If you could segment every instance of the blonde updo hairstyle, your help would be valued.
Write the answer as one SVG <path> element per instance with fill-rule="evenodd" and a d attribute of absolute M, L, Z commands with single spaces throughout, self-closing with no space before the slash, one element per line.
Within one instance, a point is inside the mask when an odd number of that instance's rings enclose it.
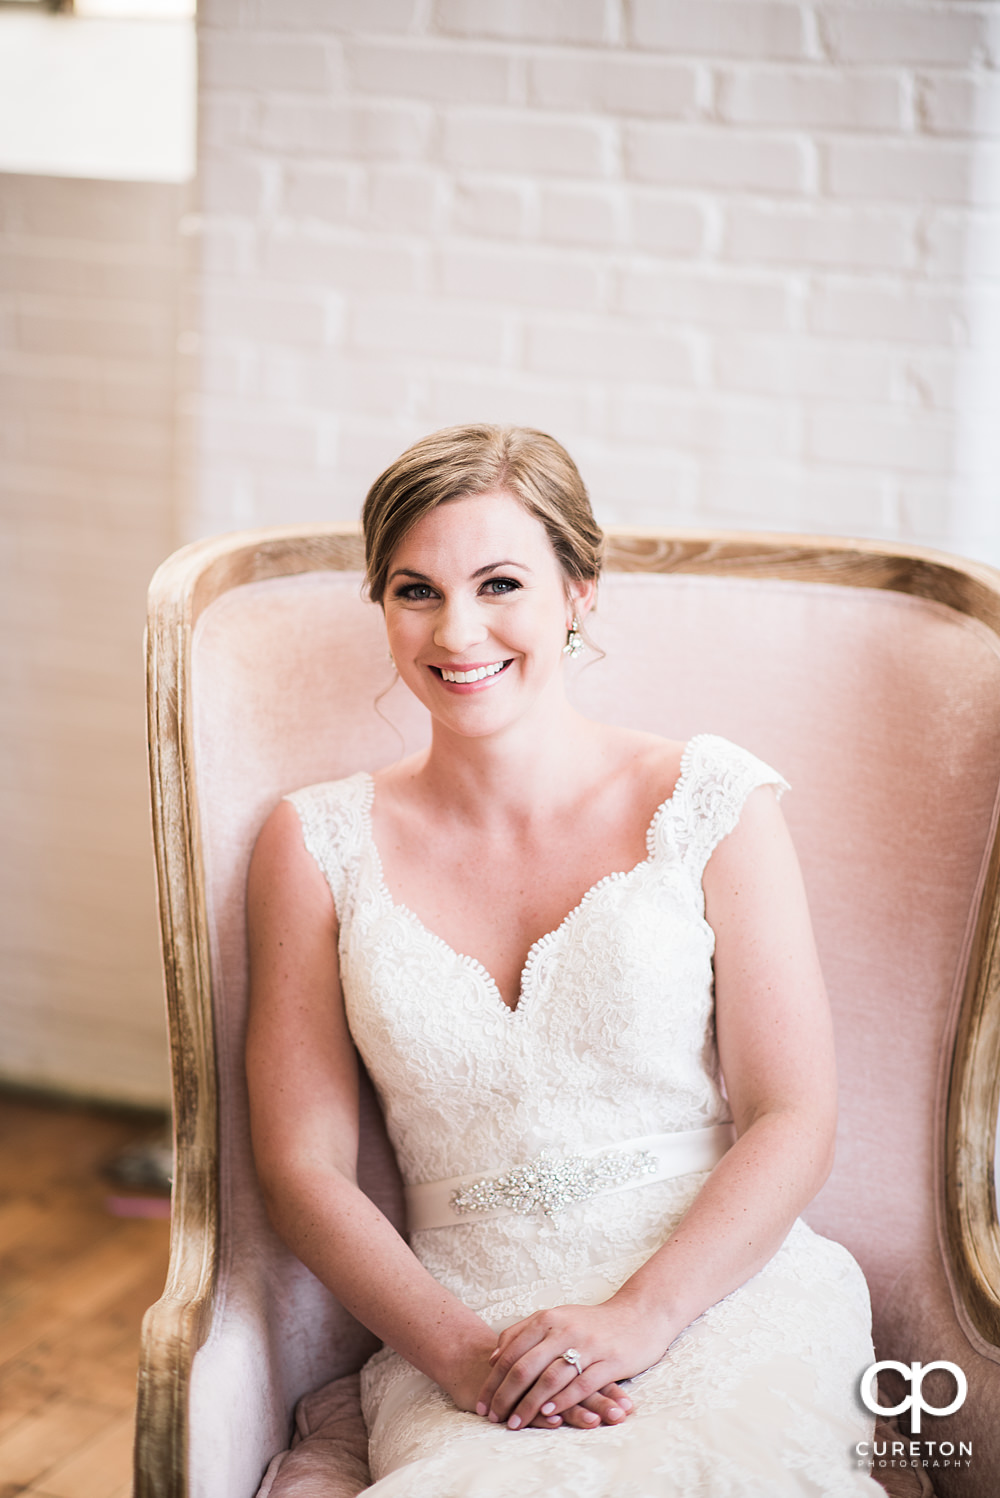
<path fill-rule="evenodd" d="M 437 506 L 460 498 L 500 491 L 511 494 L 543 525 L 567 579 L 584 582 L 597 580 L 601 570 L 603 535 L 595 521 L 583 479 L 566 450 L 548 434 L 528 428 L 476 424 L 449 427 L 426 436 L 408 449 L 380 475 L 368 492 L 362 511 L 368 593 L 372 600 L 382 605 L 392 558 L 411 527 Z"/>

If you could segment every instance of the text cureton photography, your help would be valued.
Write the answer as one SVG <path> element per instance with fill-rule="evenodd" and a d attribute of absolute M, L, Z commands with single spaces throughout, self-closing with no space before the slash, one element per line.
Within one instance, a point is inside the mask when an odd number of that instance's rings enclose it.
<path fill-rule="evenodd" d="M 971 1440 L 921 1438 L 923 1412 L 938 1416 L 946 1416 L 957 1412 L 965 1402 L 969 1386 L 964 1371 L 953 1362 L 939 1359 L 926 1364 L 916 1361 L 908 1365 L 895 1360 L 882 1360 L 870 1366 L 862 1376 L 859 1387 L 861 1400 L 869 1410 L 884 1420 L 908 1413 L 910 1422 L 910 1438 L 901 1433 L 888 1437 L 877 1429 L 874 1439 L 857 1443 L 855 1451 L 859 1466 L 879 1470 L 898 1468 L 968 1468 L 972 1465 L 973 1445 Z M 894 1405 L 888 1406 L 878 1403 L 877 1378 L 881 1370 L 892 1370 L 910 1385 L 910 1392 Z M 938 1406 L 929 1402 L 922 1390 L 926 1375 L 940 1369 L 955 1381 L 955 1394 L 949 1402 Z"/>

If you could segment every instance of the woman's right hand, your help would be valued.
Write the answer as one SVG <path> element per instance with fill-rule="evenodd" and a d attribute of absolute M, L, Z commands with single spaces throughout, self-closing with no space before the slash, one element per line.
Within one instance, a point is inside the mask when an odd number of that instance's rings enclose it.
<path fill-rule="evenodd" d="M 563 1423 L 582 1429 L 598 1428 L 602 1424 L 613 1425 L 620 1424 L 631 1414 L 633 1407 L 632 1401 L 618 1384 L 610 1383 L 585 1400 L 565 1411 L 561 1415 L 543 1416 L 539 1414 L 530 1424 L 537 1428 L 553 1428 Z"/>
<path fill-rule="evenodd" d="M 612 1382 L 580 1403 L 557 1414 L 546 1416 L 539 1413 L 529 1424 L 537 1429 L 554 1429 L 565 1424 L 581 1429 L 598 1428 L 601 1424 L 619 1425 L 632 1411 L 632 1400 L 618 1385 Z M 480 1398 L 482 1388 L 493 1367 L 499 1346 L 488 1346 L 463 1359 L 454 1376 L 441 1384 L 458 1408 L 486 1416 L 494 1423 L 498 1423 L 496 1416 L 489 1413 Z"/>

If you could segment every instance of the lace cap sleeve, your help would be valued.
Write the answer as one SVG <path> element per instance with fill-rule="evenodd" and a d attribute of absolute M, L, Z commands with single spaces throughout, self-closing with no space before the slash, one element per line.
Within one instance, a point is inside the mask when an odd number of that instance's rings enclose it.
<path fill-rule="evenodd" d="M 714 847 L 737 826 L 747 796 L 760 785 L 772 785 L 779 797 L 790 787 L 780 774 L 753 754 L 719 736 L 704 734 L 691 739 L 685 751 L 680 777 L 674 798 L 676 804 L 673 825 L 675 839 L 685 865 L 693 877 L 700 881 Z"/>
<path fill-rule="evenodd" d="M 371 779 L 367 774 L 360 773 L 343 780 L 321 783 L 291 793 L 283 797 L 295 807 L 302 827 L 303 842 L 327 880 L 340 921 L 345 920 L 351 884 L 350 872 L 364 844 L 365 820 L 372 797 Z"/>

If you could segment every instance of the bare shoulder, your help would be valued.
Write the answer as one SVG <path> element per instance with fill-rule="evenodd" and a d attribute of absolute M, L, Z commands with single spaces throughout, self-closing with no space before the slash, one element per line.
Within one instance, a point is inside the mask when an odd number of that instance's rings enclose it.
<path fill-rule="evenodd" d="M 703 882 L 709 908 L 717 912 L 723 902 L 736 900 L 747 911 L 749 891 L 767 892 L 766 903 L 791 909 L 794 902 L 804 901 L 801 873 L 795 849 L 773 784 L 763 782 L 750 791 L 744 802 L 736 825 L 716 846 L 705 868 Z M 762 909 L 758 913 L 763 920 L 767 910 Z"/>
<path fill-rule="evenodd" d="M 303 841 L 300 820 L 294 804 L 283 798 L 273 809 L 264 822 L 257 837 L 251 858 L 251 871 L 277 870 L 282 866 L 299 861 L 300 855 L 306 852 Z"/>
<path fill-rule="evenodd" d="M 327 915 L 331 913 L 332 901 L 323 875 L 305 845 L 298 813 L 290 801 L 282 799 L 267 817 L 258 835 L 250 861 L 248 884 L 248 912 L 252 923 L 259 920 L 267 911 L 285 907 Z"/>

